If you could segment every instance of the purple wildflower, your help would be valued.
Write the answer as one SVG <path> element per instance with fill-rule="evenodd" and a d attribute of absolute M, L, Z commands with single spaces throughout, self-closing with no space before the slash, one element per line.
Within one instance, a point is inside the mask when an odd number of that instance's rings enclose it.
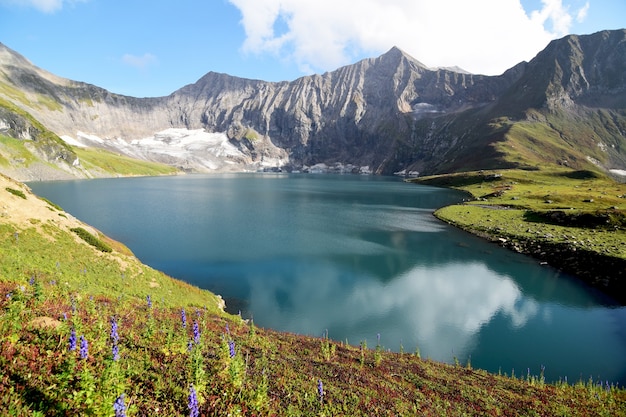
<path fill-rule="evenodd" d="M 199 326 L 196 320 L 193 323 L 193 328 L 194 342 L 197 344 L 201 343 L 200 342 L 200 333 Z"/>
<path fill-rule="evenodd" d="M 74 329 L 72 329 L 70 334 L 69 345 L 69 351 L 74 351 L 76 348 L 76 344 L 77 340 L 76 337 L 76 333 Z"/>
<path fill-rule="evenodd" d="M 151 297 L 150 295 L 147 295 L 146 298 L 148 308 L 152 308 L 152 304 Z"/>
<path fill-rule="evenodd" d="M 84 336 L 82 334 L 80 337 L 80 355 L 81 359 L 87 359 L 88 357 L 88 343 Z"/>
<path fill-rule="evenodd" d="M 181 320 L 183 328 L 186 328 L 187 323 L 185 310 L 183 308 L 181 311 Z"/>
<path fill-rule="evenodd" d="M 113 361 L 117 361 L 120 359 L 119 352 L 119 348 L 117 344 L 118 343 L 114 343 L 112 347 L 112 357 Z"/>
<path fill-rule="evenodd" d="M 229 350 L 230 358 L 234 358 L 236 354 L 235 347 L 235 343 L 233 340 L 229 340 L 228 344 L 229 346 Z"/>
<path fill-rule="evenodd" d="M 120 394 L 122 395 L 118 396 L 114 403 L 113 408 L 115 412 L 115 417 L 126 417 L 126 406 L 124 402 L 124 394 Z"/>
<path fill-rule="evenodd" d="M 325 394 L 323 387 L 323 383 L 322 383 L 321 379 L 318 379 L 317 389 L 318 391 L 318 395 L 320 399 L 320 401 L 323 401 L 323 398 Z"/>
<path fill-rule="evenodd" d="M 119 339 L 118 329 L 118 325 L 116 320 L 115 317 L 111 317 L 111 327 L 110 336 L 113 343 L 113 344 L 117 344 L 117 343 Z"/>
<path fill-rule="evenodd" d="M 194 389 L 193 385 L 190 385 L 190 390 L 188 398 L 189 417 L 199 417 L 199 406 L 195 389 Z"/>
<path fill-rule="evenodd" d="M 188 343 L 187 348 L 188 352 L 191 352 L 193 348 L 193 344 L 191 340 L 189 340 Z"/>
<path fill-rule="evenodd" d="M 29 283 L 31 286 L 35 284 L 35 278 L 33 274 L 30 278 Z"/>
<path fill-rule="evenodd" d="M 67 315 L 64 311 L 62 316 L 64 321 L 67 321 Z"/>
<path fill-rule="evenodd" d="M 225 326 L 226 334 L 230 335 L 230 331 L 228 323 L 227 322 Z"/>

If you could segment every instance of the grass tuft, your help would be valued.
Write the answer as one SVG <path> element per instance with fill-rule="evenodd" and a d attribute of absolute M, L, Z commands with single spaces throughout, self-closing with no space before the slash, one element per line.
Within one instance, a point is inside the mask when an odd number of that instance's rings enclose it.
<path fill-rule="evenodd" d="M 26 196 L 23 191 L 8 187 L 4 188 L 10 193 L 14 195 L 23 199 L 26 199 Z"/>
<path fill-rule="evenodd" d="M 112 252 L 112 248 L 90 233 L 82 227 L 78 227 L 70 229 L 80 237 L 86 242 L 93 246 L 97 249 L 103 252 Z"/>

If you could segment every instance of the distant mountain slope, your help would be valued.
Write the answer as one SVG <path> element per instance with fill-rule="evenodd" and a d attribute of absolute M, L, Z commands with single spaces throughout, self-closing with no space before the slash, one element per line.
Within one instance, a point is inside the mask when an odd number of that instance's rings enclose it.
<path fill-rule="evenodd" d="M 531 61 L 523 75 L 499 100 L 494 112 L 516 119 L 521 118 L 527 122 L 522 136 L 528 135 L 529 129 L 534 131 L 534 142 L 541 141 L 537 148 L 547 144 L 554 150 L 544 149 L 541 156 L 544 161 L 573 164 L 580 168 L 587 161 L 604 168 L 625 169 L 626 160 L 626 30 L 600 32 L 587 36 L 571 36 L 552 42 Z M 532 143 L 524 143 L 525 139 L 513 132 L 510 137 L 517 140 L 517 145 L 530 150 Z"/>
<path fill-rule="evenodd" d="M 431 125 L 418 122 L 413 148 L 417 155 L 412 169 L 424 166 L 428 172 L 450 172 L 474 169 L 512 167 L 538 168 L 547 164 L 567 165 L 577 169 L 593 168 L 623 170 L 626 165 L 626 30 L 600 32 L 586 36 L 569 36 L 552 42 L 531 61 L 517 65 L 520 76 L 497 100 L 482 109 L 471 110 L 452 118 L 447 117 L 434 119 Z M 439 143 L 456 142 L 446 150 L 424 155 L 423 139 L 429 136 Z"/>
<path fill-rule="evenodd" d="M 25 110 L 59 136 L 85 145 L 102 147 L 137 158 L 164 162 L 188 170 L 237 170 L 270 167 L 301 169 L 317 164 L 349 164 L 383 174 L 405 170 L 427 173 L 507 167 L 537 168 L 545 164 L 563 164 L 578 168 L 626 169 L 626 50 L 626 29 L 581 36 L 572 35 L 552 42 L 529 63 L 521 63 L 499 76 L 475 75 L 448 69 L 430 69 L 395 47 L 378 58 L 366 59 L 330 72 L 278 83 L 243 79 L 213 72 L 163 98 L 135 98 L 117 95 L 91 85 L 62 79 L 38 68 L 12 50 L 0 44 L 0 96 Z M 198 135 L 177 128 L 205 134 Z"/>

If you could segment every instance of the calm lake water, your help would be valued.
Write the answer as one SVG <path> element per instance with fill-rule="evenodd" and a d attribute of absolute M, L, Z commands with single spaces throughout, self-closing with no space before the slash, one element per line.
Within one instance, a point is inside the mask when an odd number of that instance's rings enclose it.
<path fill-rule="evenodd" d="M 538 375 L 541 365 L 545 365 L 547 380 L 590 378 L 626 383 L 626 309 L 564 274 L 439 222 L 431 214 L 435 208 L 462 200 L 463 195 L 451 190 L 408 184 L 393 178 L 353 176 L 265 174 L 230 174 L 224 175 L 118 179 L 29 183 L 34 192 L 62 206 L 65 210 L 129 246 L 143 262 L 170 275 L 222 295 L 230 312 L 241 312 L 244 318 L 252 317 L 257 326 L 318 336 L 328 331 L 329 337 L 356 345 L 365 340 L 370 348 L 376 346 L 378 336 L 385 349 L 412 351 L 419 347 L 422 357 L 453 363 L 455 357 L 464 365 L 471 356 L 472 366 L 495 372 Z"/>

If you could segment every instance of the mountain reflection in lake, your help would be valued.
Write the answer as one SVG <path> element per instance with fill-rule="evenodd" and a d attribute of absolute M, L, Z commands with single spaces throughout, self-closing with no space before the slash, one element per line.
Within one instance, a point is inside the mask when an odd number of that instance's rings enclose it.
<path fill-rule="evenodd" d="M 69 212 L 128 245 L 142 261 L 173 276 L 223 295 L 230 311 L 252 318 L 258 326 L 319 336 L 328 330 L 329 337 L 356 345 L 365 340 L 370 347 L 376 346 L 378 333 L 384 349 L 414 351 L 418 346 L 423 357 L 450 362 L 456 358 L 464 364 L 471 356 L 472 366 L 495 371 L 538 374 L 541 365 L 546 365 L 546 376 L 550 381 L 567 376 L 569 380 L 593 378 L 626 383 L 626 310 L 574 280 L 523 256 L 505 250 L 439 222 L 432 215 L 432 209 L 461 200 L 462 196 L 455 191 L 407 184 L 396 179 L 353 176 L 277 175 L 225 175 L 78 181 L 29 184 L 34 191 L 65 208 Z"/>

